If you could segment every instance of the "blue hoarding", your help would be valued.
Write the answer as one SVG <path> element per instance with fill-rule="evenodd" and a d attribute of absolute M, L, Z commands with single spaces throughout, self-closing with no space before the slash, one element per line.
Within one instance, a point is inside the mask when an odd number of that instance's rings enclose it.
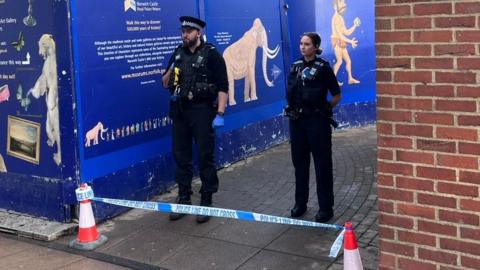
<path fill-rule="evenodd" d="M 248 124 L 272 118 L 281 112 L 284 102 L 285 77 L 281 26 L 279 1 L 275 0 L 261 1 L 248 0 L 244 1 L 228 1 L 214 0 L 206 1 L 205 12 L 207 27 L 207 41 L 214 43 L 218 49 L 223 55 L 226 63 L 229 80 L 229 98 L 227 110 L 226 126 L 222 132 L 240 128 Z"/>
<path fill-rule="evenodd" d="M 60 127 L 62 123 L 59 107 L 59 83 L 57 79 L 57 55 L 56 48 L 57 38 L 54 34 L 54 12 L 50 9 L 40 8 L 38 4 L 32 1 L 13 1 L 0 1 L 0 131 L 0 172 L 8 172 L 48 177 L 60 177 L 61 169 L 64 164 L 61 153 L 61 134 Z"/>
<path fill-rule="evenodd" d="M 72 8 L 73 36 L 74 40 L 74 61 L 76 69 L 77 113 L 80 151 L 81 179 L 85 181 L 110 173 L 140 161 L 165 153 L 170 147 L 169 131 L 171 122 L 168 116 L 168 93 L 161 85 L 161 75 L 173 50 L 181 41 L 178 18 L 182 14 L 198 15 L 197 1 L 193 0 L 172 1 L 164 0 L 127 0 L 123 1 L 111 0 L 99 1 L 73 1 Z"/>
<path fill-rule="evenodd" d="M 343 103 L 349 103 L 369 101 L 374 101 L 376 96 L 375 87 L 375 27 L 374 4 L 373 0 L 364 1 L 342 0 L 317 0 L 315 3 L 316 21 L 316 31 L 322 36 L 322 41 L 323 57 L 332 64 L 332 67 L 342 88 Z"/>
<path fill-rule="evenodd" d="M 285 118 L 279 115 L 285 102 L 285 74 L 291 61 L 289 55 L 298 56 L 298 40 L 302 32 L 317 31 L 322 35 L 324 56 L 333 66 L 338 63 L 332 43 L 332 21 L 340 16 L 347 31 L 355 24 L 355 30 L 344 34 L 346 38 L 357 40 L 354 49 L 351 43 L 338 47 L 348 51 L 352 64 L 352 76 L 360 82 L 349 84 L 345 58 L 338 68 L 339 81 L 343 82 L 343 103 L 336 111 L 336 118 L 347 126 L 361 125 L 374 119 L 374 51 L 373 0 L 361 4 L 348 1 L 334 0 L 349 5 L 342 11 L 333 9 L 331 0 L 307 0 L 303 1 L 269 0 L 262 1 L 210 0 L 72 0 L 66 1 L 0 0 L 0 131 L 0 207 L 62 221 L 68 220 L 75 212 L 74 190 L 78 182 L 92 181 L 96 191 L 106 196 L 138 200 L 148 199 L 173 182 L 173 162 L 171 153 L 170 120 L 167 116 L 169 94 L 161 85 L 161 74 L 175 47 L 181 43 L 178 17 L 182 15 L 199 16 L 207 21 L 206 37 L 226 58 L 230 80 L 229 90 L 230 98 L 226 113 L 226 127 L 217 130 L 216 164 L 225 165 L 284 141 L 288 133 Z M 102 219 L 121 210 L 109 207 L 96 207 L 97 217 Z"/>
<path fill-rule="evenodd" d="M 323 51 L 321 57 L 330 63 L 336 74 L 342 90 L 342 104 L 347 104 L 363 102 L 371 102 L 375 100 L 375 30 L 374 1 L 332 0 L 309 0 L 299 2 L 290 0 L 289 22 L 291 31 L 292 53 L 294 59 L 300 57 L 299 42 L 301 35 L 305 32 L 317 32 L 322 38 L 321 47 Z"/>

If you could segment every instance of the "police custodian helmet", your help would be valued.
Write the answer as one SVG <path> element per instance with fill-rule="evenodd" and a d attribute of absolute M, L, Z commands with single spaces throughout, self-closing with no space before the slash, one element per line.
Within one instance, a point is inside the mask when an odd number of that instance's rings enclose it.
<path fill-rule="evenodd" d="M 188 27 L 193 28 L 198 30 L 202 30 L 206 25 L 207 24 L 203 21 L 197 18 L 189 16 L 181 16 L 179 19 L 181 23 L 181 27 Z"/>

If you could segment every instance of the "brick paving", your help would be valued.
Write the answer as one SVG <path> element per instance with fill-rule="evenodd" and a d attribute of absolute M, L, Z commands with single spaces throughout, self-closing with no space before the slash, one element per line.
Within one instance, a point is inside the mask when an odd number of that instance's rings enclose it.
<path fill-rule="evenodd" d="M 329 249 L 338 232 L 323 229 L 250 222 L 215 218 L 204 224 L 197 224 L 194 217 L 190 216 L 175 222 L 169 221 L 166 214 L 138 210 L 134 210 L 102 224 L 98 227 L 101 232 L 109 237 L 109 241 L 103 246 L 92 252 L 71 251 L 66 244 L 73 236 L 63 238 L 44 247 L 51 249 L 59 249 L 74 254 L 76 261 L 81 261 L 77 256 L 82 255 L 88 263 L 104 261 L 109 267 L 124 267 L 132 269 L 233 269 L 237 270 L 258 269 L 343 269 L 342 253 L 335 260 L 328 257 Z M 351 220 L 354 225 L 365 269 L 378 269 L 378 250 L 376 164 L 376 131 L 374 126 L 334 132 L 333 143 L 335 207 L 335 215 L 331 223 L 340 224 Z M 288 217 L 290 209 L 293 205 L 294 177 L 290 156 L 290 145 L 285 143 L 234 164 L 219 171 L 220 190 L 214 197 L 215 207 L 235 209 Z M 310 198 L 307 213 L 302 219 L 312 220 L 317 210 L 313 165 L 312 161 Z M 158 200 L 172 202 L 177 194 L 175 190 L 158 197 Z M 2 256 L 0 248 L 0 262 L 15 260 L 15 255 Z M 71 259 L 67 267 L 58 266 L 54 269 L 73 269 Z M 194 190 L 198 190 L 199 184 L 198 179 L 194 185 Z M 194 203 L 200 201 L 196 193 L 193 199 Z"/>

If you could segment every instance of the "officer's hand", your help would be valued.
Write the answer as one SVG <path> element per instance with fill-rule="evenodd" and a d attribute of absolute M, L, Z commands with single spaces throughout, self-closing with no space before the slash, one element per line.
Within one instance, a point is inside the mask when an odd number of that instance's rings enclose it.
<path fill-rule="evenodd" d="M 224 117 L 219 115 L 217 115 L 213 121 L 212 124 L 212 126 L 215 130 L 215 128 L 219 128 L 224 126 Z"/>

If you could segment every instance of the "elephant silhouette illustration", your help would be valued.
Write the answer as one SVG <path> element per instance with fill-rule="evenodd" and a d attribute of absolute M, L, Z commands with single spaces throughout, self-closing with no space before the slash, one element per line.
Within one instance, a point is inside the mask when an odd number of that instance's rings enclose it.
<path fill-rule="evenodd" d="M 105 139 L 102 134 L 108 131 L 108 128 L 104 129 L 103 124 L 100 122 L 98 122 L 95 126 L 86 133 L 85 140 L 85 147 L 89 147 L 91 146 L 91 142 L 93 141 L 93 145 L 97 145 L 99 142 L 99 138 L 98 140 L 99 133 L 102 140 L 106 140 Z"/>
<path fill-rule="evenodd" d="M 255 71 L 256 54 L 257 48 L 262 48 L 263 52 L 262 57 L 262 65 L 263 77 L 268 87 L 274 87 L 273 81 L 269 80 L 267 73 L 267 59 L 272 59 L 276 57 L 280 49 L 279 45 L 273 50 L 268 48 L 268 39 L 266 31 L 260 19 L 256 18 L 253 23 L 253 25 L 249 30 L 244 33 L 243 37 L 225 49 L 223 56 L 226 63 L 229 85 L 228 93 L 229 95 L 229 105 L 235 105 L 234 81 L 245 78 L 244 97 L 244 101 L 247 102 L 258 99 L 256 90 Z"/>

